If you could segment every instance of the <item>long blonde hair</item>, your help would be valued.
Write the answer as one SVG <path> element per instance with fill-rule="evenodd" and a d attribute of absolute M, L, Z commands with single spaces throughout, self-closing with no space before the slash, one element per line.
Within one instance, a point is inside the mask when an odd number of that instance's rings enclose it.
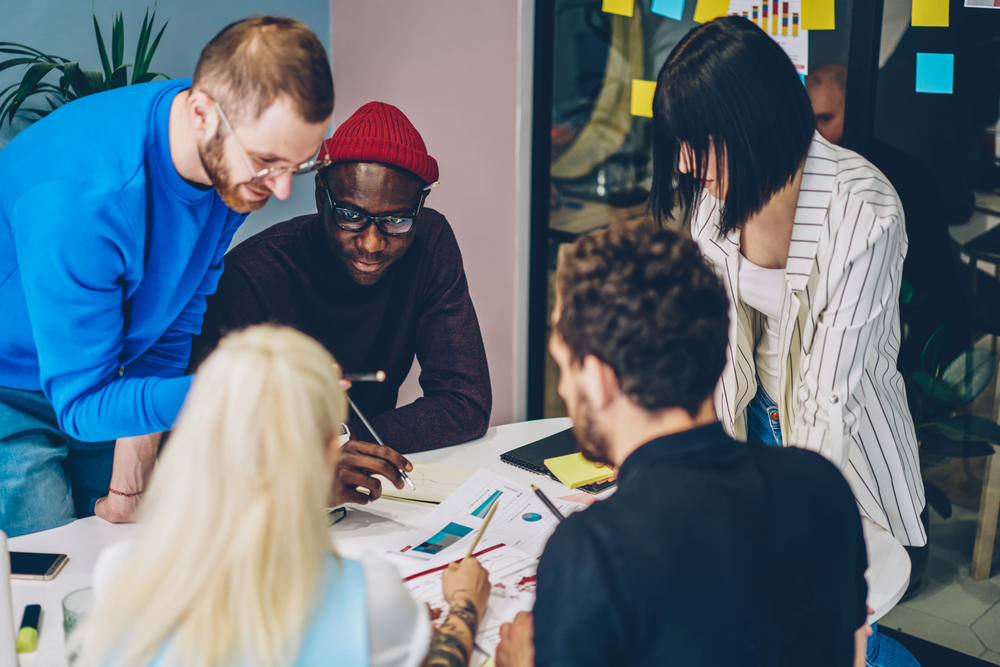
<path fill-rule="evenodd" d="M 199 667 L 248 661 L 262 666 L 289 662 L 296 654 L 324 583 L 325 554 L 334 553 L 325 510 L 331 489 L 333 462 L 325 452 L 346 416 L 346 397 L 333 358 L 314 340 L 291 329 L 260 325 L 226 337 L 200 367 L 150 484 L 143 509 L 143 533 L 134 552 L 80 633 L 86 638 L 82 664 L 148 665 L 166 641 L 172 641 L 171 655 L 180 665 Z"/>

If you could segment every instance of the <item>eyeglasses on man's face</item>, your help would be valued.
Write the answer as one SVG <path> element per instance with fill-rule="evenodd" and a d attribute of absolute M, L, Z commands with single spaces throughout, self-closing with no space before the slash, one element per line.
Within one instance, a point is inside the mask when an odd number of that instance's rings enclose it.
<path fill-rule="evenodd" d="M 383 234 L 389 236 L 401 236 L 410 232 L 413 228 L 414 220 L 419 213 L 429 191 L 438 185 L 437 181 L 422 188 L 419 200 L 413 213 L 408 216 L 377 216 L 345 206 L 338 204 L 324 178 L 320 178 L 331 206 L 335 224 L 345 231 L 359 233 L 365 230 L 373 222 Z"/>
<path fill-rule="evenodd" d="M 269 180 L 289 173 L 293 176 L 310 173 L 327 166 L 332 162 L 328 159 L 316 159 L 307 161 L 295 166 L 280 166 L 260 170 L 256 170 L 249 158 L 247 153 L 238 138 L 221 106 L 215 101 L 215 108 L 228 131 L 233 137 L 240 153 L 251 175 L 250 179 L 241 183 L 247 185 L 259 185 Z"/>

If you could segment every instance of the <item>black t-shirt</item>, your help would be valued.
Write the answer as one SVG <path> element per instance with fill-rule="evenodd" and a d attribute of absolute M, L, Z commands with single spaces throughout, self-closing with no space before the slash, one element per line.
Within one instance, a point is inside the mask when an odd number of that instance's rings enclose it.
<path fill-rule="evenodd" d="M 743 444 L 728 437 L 718 423 L 654 440 L 635 451 L 621 466 L 617 493 L 560 523 L 540 559 L 534 611 L 536 666 L 636 665 L 697 667 L 740 666 L 846 667 L 854 663 L 854 632 L 865 623 L 867 587 L 864 577 L 867 561 L 860 516 L 850 488 L 838 469 L 818 454 L 804 450 Z"/>

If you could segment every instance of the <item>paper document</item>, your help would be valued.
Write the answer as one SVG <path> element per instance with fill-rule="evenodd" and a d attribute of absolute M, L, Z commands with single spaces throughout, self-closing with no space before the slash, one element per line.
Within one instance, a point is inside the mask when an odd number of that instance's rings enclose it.
<path fill-rule="evenodd" d="M 500 640 L 500 626 L 504 623 L 511 622 L 518 612 L 531 610 L 534 603 L 537 560 L 517 549 L 503 544 L 496 545 L 477 551 L 476 557 L 489 573 L 492 590 L 487 609 L 480 623 L 475 640 L 476 645 L 485 653 L 493 655 Z M 453 558 L 440 565 L 411 575 L 404 579 L 404 584 L 417 601 L 429 604 L 432 609 L 441 613 L 435 622 L 442 622 L 448 613 L 448 606 L 442 595 L 442 573 Z M 459 559 L 465 554 L 458 554 Z"/>
<path fill-rule="evenodd" d="M 434 463 L 411 460 L 414 469 L 408 474 L 416 489 L 412 490 L 405 486 L 401 491 L 389 485 L 383 491 L 382 498 L 425 504 L 439 504 L 474 474 L 475 468 Z"/>
<path fill-rule="evenodd" d="M 438 557 L 454 560 L 464 554 L 493 504 L 499 503 L 498 510 L 480 543 L 481 549 L 501 543 L 517 548 L 535 557 L 540 556 L 545 544 L 557 526 L 557 520 L 531 490 L 489 470 L 480 469 L 422 520 L 417 526 L 393 542 L 386 551 L 405 560 L 429 561 Z M 554 503 L 564 515 L 585 509 L 583 504 L 556 499 Z"/>
<path fill-rule="evenodd" d="M 727 11 L 731 15 L 741 15 L 756 24 L 769 35 L 780 45 L 801 75 L 808 75 L 808 32 L 800 23 L 802 0 L 730 0 Z"/>

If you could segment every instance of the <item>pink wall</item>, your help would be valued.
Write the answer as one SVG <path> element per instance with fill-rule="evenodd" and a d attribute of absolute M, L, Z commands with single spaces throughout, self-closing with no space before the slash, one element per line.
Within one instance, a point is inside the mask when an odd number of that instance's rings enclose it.
<path fill-rule="evenodd" d="M 525 246 L 525 236 L 518 233 L 524 214 L 517 201 L 523 192 L 524 174 L 516 167 L 524 159 L 519 110 L 525 99 L 517 93 L 526 82 L 519 78 L 519 18 L 524 4 L 515 0 L 331 0 L 332 55 L 336 88 L 335 125 L 372 99 L 397 105 L 417 127 L 441 169 L 440 183 L 427 204 L 445 214 L 454 229 L 463 254 L 471 292 L 485 339 L 494 396 L 492 424 L 509 423 L 524 412 L 519 403 L 523 369 L 521 342 L 524 312 L 519 294 L 524 291 L 520 246 Z M 401 397 L 411 401 L 415 385 L 408 382 Z"/>

